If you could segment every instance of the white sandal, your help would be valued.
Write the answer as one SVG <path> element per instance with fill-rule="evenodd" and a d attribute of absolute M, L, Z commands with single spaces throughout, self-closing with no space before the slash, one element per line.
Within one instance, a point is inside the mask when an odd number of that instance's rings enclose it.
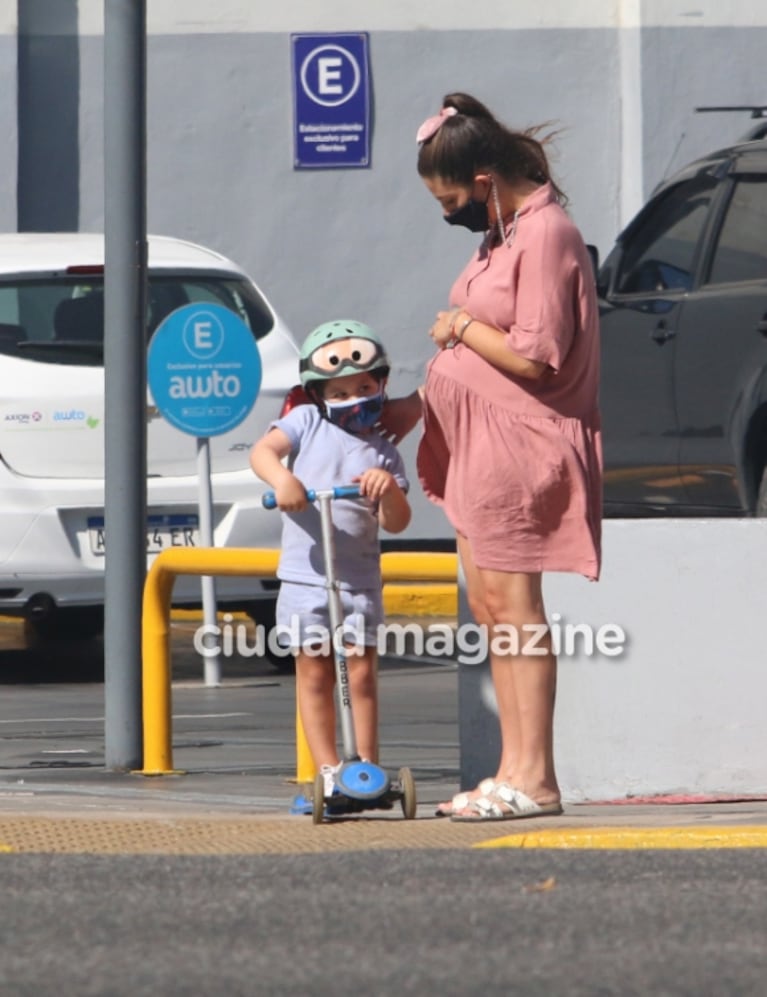
<path fill-rule="evenodd" d="M 480 782 L 475 790 L 467 791 L 463 791 L 453 796 L 450 803 L 446 805 L 438 805 L 435 812 L 435 816 L 444 817 L 452 817 L 455 813 L 466 809 L 471 806 L 477 798 L 476 794 L 479 793 L 479 797 L 485 797 L 491 795 L 497 784 L 495 779 L 487 777 Z"/>
<path fill-rule="evenodd" d="M 563 811 L 560 801 L 541 805 L 521 791 L 504 782 L 496 782 L 490 791 L 477 798 L 470 800 L 464 809 L 469 812 L 463 814 L 455 813 L 451 814 L 451 821 L 466 822 L 500 821 L 543 816 L 551 816 L 560 815 Z"/>

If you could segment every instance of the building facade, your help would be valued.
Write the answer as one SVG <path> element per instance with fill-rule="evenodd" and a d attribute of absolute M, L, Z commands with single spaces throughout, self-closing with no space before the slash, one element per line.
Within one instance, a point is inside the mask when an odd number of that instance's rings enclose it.
<path fill-rule="evenodd" d="M 148 229 L 209 244 L 244 265 L 261 284 L 299 339 L 321 321 L 337 317 L 358 317 L 382 332 L 393 359 L 392 393 L 409 391 L 419 383 L 431 346 L 426 331 L 476 240 L 469 232 L 447 228 L 415 171 L 417 127 L 452 89 L 473 92 L 513 127 L 542 124 L 557 133 L 551 148 L 554 173 L 570 199 L 569 210 L 588 241 L 604 252 L 658 181 L 695 156 L 740 137 L 750 125 L 746 114 L 695 114 L 699 105 L 759 104 L 766 101 L 761 58 L 767 46 L 767 10 L 760 0 L 700 0 L 693 8 L 680 0 L 489 0 L 478 7 L 451 0 L 367 0 L 297 0 L 280 8 L 243 0 L 147 0 L 147 129 Z M 101 230 L 105 195 L 116 196 L 103 172 L 104 0 L 0 0 L 3 166 L 0 172 L 0 226 L 7 230 Z M 365 168 L 295 169 L 291 34 L 358 32 L 367 35 L 370 90 L 370 163 Z M 445 533 L 445 526 L 418 496 L 413 531 L 420 535 Z M 414 441 L 403 449 L 412 473 Z"/>

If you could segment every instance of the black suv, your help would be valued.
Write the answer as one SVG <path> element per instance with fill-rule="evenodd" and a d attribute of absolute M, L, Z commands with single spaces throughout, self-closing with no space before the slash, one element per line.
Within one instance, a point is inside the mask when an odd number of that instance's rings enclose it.
<path fill-rule="evenodd" d="M 713 153 L 695 162 L 658 187 L 647 204 L 623 232 L 598 272 L 602 344 L 601 402 L 604 426 L 606 515 L 767 515 L 767 137 L 767 122 L 751 133 L 763 136 Z"/>

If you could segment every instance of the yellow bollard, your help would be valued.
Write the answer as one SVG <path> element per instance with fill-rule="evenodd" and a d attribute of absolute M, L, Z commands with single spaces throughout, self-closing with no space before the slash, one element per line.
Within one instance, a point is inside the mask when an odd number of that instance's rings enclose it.
<path fill-rule="evenodd" d="M 313 782 L 317 772 L 317 767 L 308 745 L 300 715 L 300 711 L 298 699 L 298 689 L 296 692 L 296 782 L 300 784 Z"/>
<path fill-rule="evenodd" d="M 176 575 L 248 576 L 275 577 L 280 551 L 242 548 L 171 548 L 159 554 L 148 571 L 144 589 L 142 650 L 143 686 L 143 761 L 141 772 L 145 776 L 173 774 L 171 727 L 172 720 L 169 629 L 171 597 Z M 381 556 L 382 581 L 412 581 L 454 583 L 457 575 L 457 555 L 448 553 L 392 553 Z M 313 781 L 316 770 L 298 714 L 296 720 L 297 762 L 297 779 L 302 782 Z"/>
<path fill-rule="evenodd" d="M 143 743 L 143 776 L 178 774 L 173 768 L 171 734 L 170 617 L 171 594 L 175 575 L 173 570 L 166 570 L 166 562 L 158 558 L 147 575 L 144 590 L 142 632 L 142 644 L 143 672 L 142 677 Z"/>
<path fill-rule="evenodd" d="M 170 613 L 173 584 L 177 575 L 249 576 L 273 577 L 276 573 L 280 551 L 263 549 L 231 548 L 169 548 L 159 554 L 147 573 L 144 590 L 142 630 L 143 736 L 143 765 L 140 773 L 146 776 L 173 774 L 171 730 Z"/>

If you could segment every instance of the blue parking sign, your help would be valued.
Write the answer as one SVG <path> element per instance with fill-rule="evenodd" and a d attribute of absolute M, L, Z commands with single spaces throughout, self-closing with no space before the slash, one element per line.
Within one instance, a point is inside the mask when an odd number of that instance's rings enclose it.
<path fill-rule="evenodd" d="M 250 412 L 258 396 L 262 375 L 260 354 L 252 332 L 238 316 L 220 304 L 187 304 L 168 315 L 155 332 L 150 343 L 147 362 L 148 384 L 154 401 L 162 416 L 179 430 L 197 437 L 216 436 L 235 428 Z"/>
<path fill-rule="evenodd" d="M 370 167 L 370 96 L 368 50 L 368 37 L 366 33 L 344 34 L 295 34 L 291 36 L 292 52 L 294 104 L 294 168 L 331 168 Z"/>

